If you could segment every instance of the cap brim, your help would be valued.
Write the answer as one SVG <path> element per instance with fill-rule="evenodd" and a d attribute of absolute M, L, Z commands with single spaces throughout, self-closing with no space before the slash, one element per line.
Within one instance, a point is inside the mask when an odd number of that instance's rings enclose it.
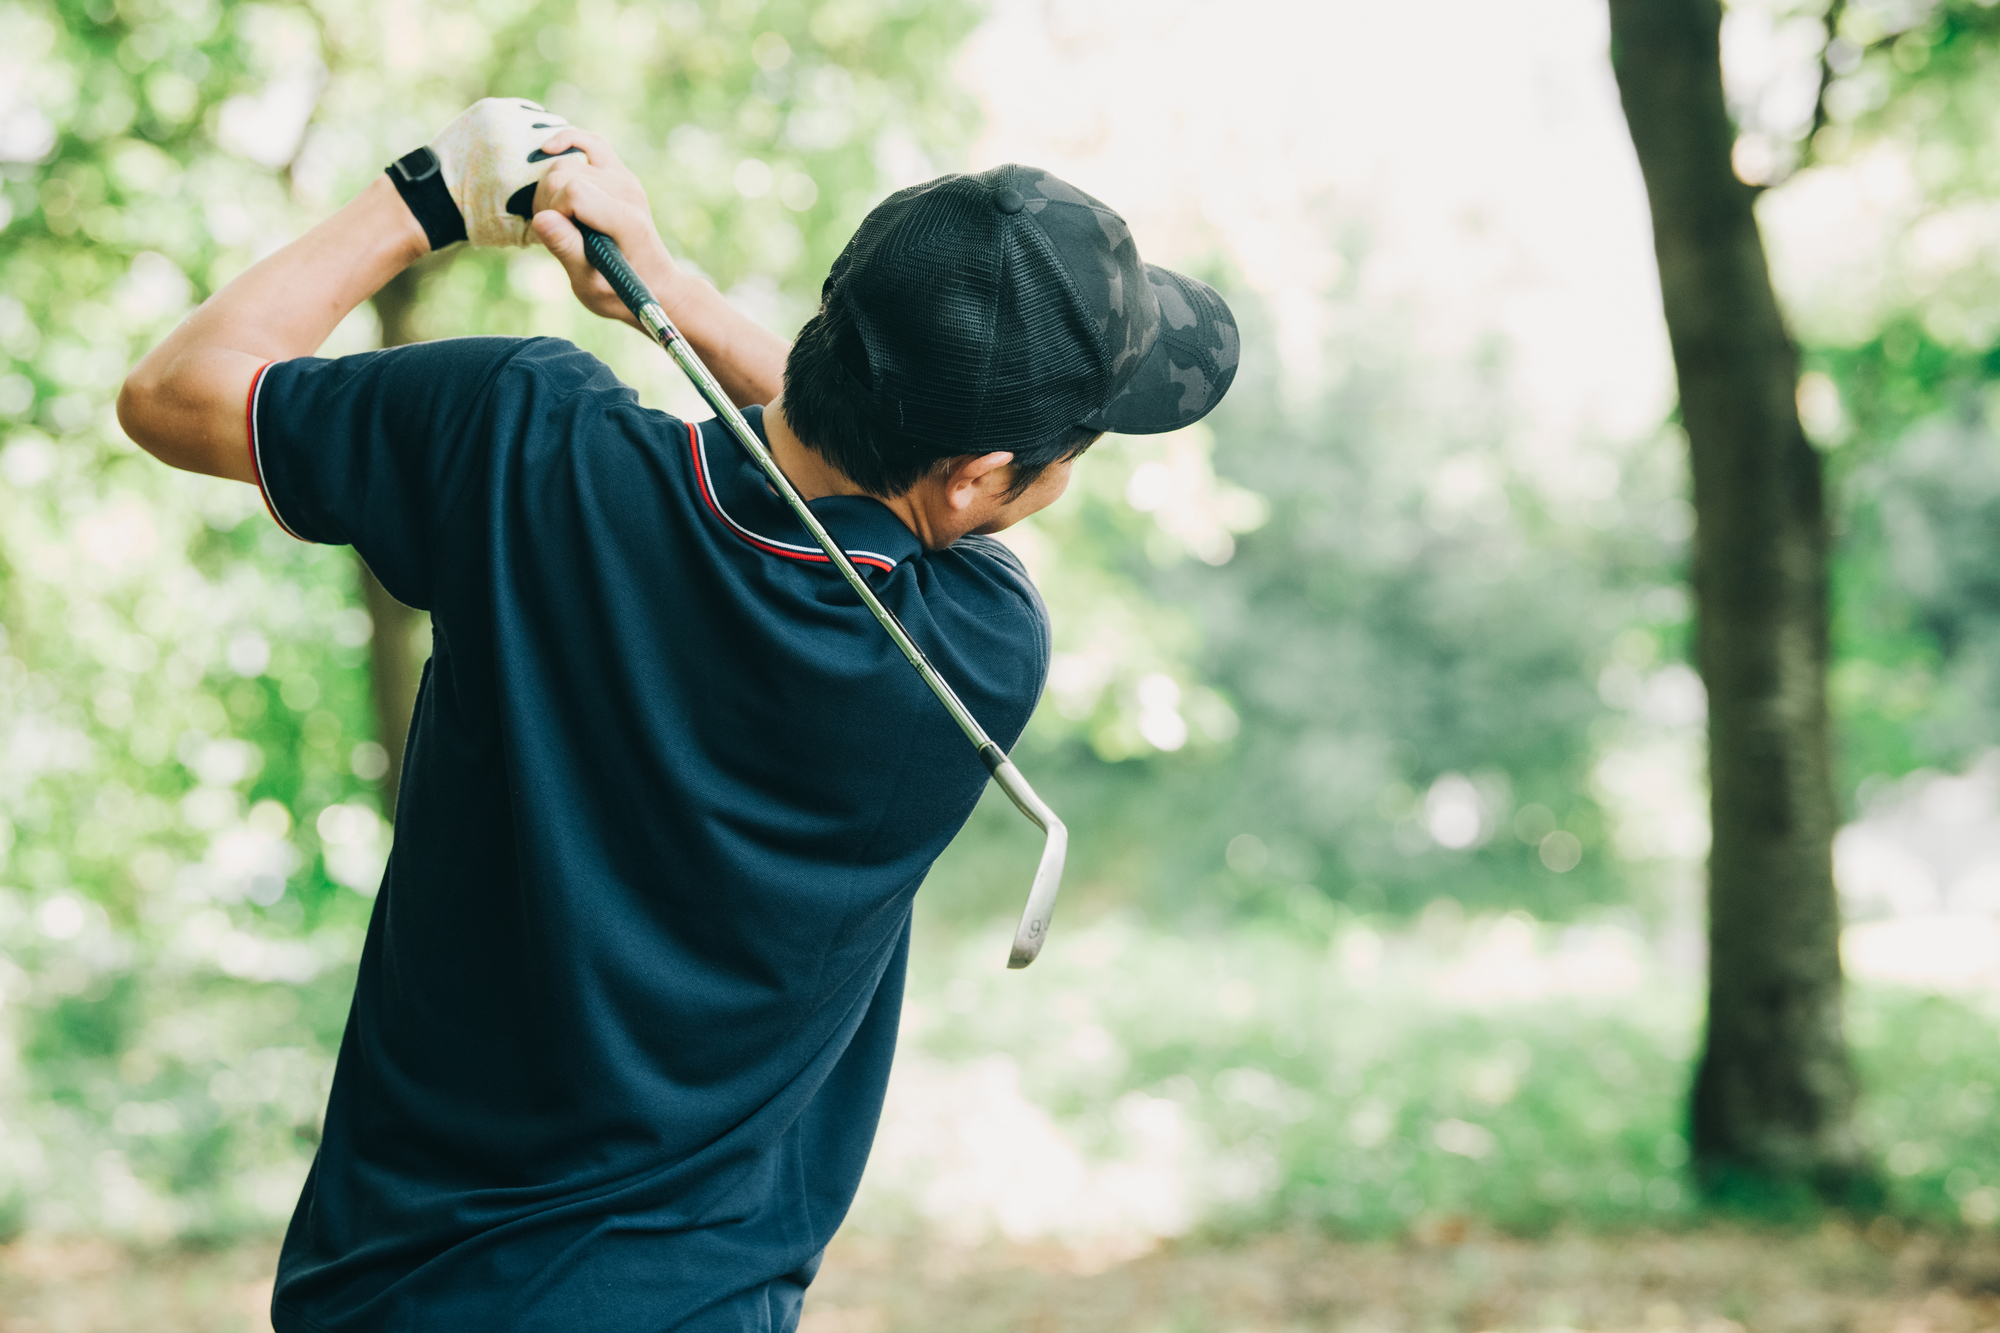
<path fill-rule="evenodd" d="M 1151 434 L 1175 430 L 1200 420 L 1220 402 L 1233 380 L 1240 354 L 1237 326 L 1226 304 L 1210 286 L 1194 279 L 1151 264 L 1145 266 L 1162 315 L 1156 343 L 1124 386 L 1105 407 L 1081 423 L 1089 428 L 1124 434 Z"/>

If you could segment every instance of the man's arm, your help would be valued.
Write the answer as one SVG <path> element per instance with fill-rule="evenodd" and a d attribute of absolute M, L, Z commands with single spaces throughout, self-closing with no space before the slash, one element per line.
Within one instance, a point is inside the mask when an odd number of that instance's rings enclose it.
<path fill-rule="evenodd" d="M 245 406 L 255 374 L 267 362 L 312 355 L 345 315 L 429 249 L 426 234 L 386 176 L 380 176 L 335 215 L 259 263 L 211 297 L 137 364 L 120 391 L 117 414 L 127 434 L 150 453 L 177 468 L 254 483 Z M 574 217 L 614 237 L 737 404 L 767 403 L 778 396 L 788 344 L 732 307 L 712 285 L 678 267 L 658 235 L 643 189 L 600 137 L 566 127 L 551 138 L 542 150 L 552 155 L 577 145 L 585 154 L 558 157 L 536 193 L 535 233 L 567 269 L 578 297 L 593 313 L 632 322 L 621 302 L 585 258 Z"/>
<path fill-rule="evenodd" d="M 429 249 L 425 235 L 387 177 L 378 177 L 359 196 L 300 238 L 259 262 L 206 301 L 137 364 L 123 385 L 117 406 L 120 423 L 133 440 L 163 462 L 182 469 L 247 482 L 256 480 L 249 450 L 246 404 L 255 373 L 267 362 L 312 355 L 351 310 Z"/>

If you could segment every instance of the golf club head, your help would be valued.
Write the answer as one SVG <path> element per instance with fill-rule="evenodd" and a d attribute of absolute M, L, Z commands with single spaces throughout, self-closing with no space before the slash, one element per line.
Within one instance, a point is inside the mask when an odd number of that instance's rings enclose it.
<path fill-rule="evenodd" d="M 1067 829 L 1058 816 L 1042 801 L 1011 761 L 1002 756 L 990 764 L 993 779 L 1025 815 L 1045 832 L 1045 845 L 1024 913 L 1017 930 L 1008 964 L 1010 969 L 1024 968 L 1034 961 L 1046 940 L 1061 881 L 1067 850 Z"/>
<path fill-rule="evenodd" d="M 1025 910 L 1016 932 L 1008 963 L 1010 969 L 1024 968 L 1034 961 L 1047 937 L 1054 906 L 1059 892 L 1066 857 L 1067 830 L 1060 820 L 1054 820 L 1046 831 L 1045 845 Z"/>

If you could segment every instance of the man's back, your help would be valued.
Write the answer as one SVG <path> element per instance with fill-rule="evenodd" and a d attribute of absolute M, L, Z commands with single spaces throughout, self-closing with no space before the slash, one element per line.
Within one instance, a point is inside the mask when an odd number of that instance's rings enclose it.
<path fill-rule="evenodd" d="M 303 537 L 354 543 L 393 594 L 432 611 L 436 644 L 412 730 L 393 857 L 373 917 L 318 1162 L 287 1239 L 277 1294 L 278 1327 L 782 1328 L 851 1197 L 868 1150 L 893 1048 L 911 896 L 986 780 L 977 756 L 728 436 L 647 410 L 594 359 L 561 342 L 466 339 L 334 362 L 284 361 L 256 383 L 253 444 L 274 514 Z M 865 497 L 829 497 L 813 509 L 998 741 L 1010 746 L 1034 707 L 1049 660 L 1045 613 L 1016 560 L 986 537 L 929 553 L 888 509 Z"/>

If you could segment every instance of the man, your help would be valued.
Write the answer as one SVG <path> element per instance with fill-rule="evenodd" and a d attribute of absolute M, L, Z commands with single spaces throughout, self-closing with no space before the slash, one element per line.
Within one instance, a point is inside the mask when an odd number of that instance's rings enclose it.
<path fill-rule="evenodd" d="M 374 908 L 319 1149 L 281 1256 L 272 1316 L 277 1329 L 791 1330 L 820 1255 L 852 1199 L 876 1126 L 895 1040 L 914 891 L 980 796 L 986 773 L 951 722 L 718 422 L 688 424 L 647 409 L 596 360 L 560 340 L 464 338 L 327 361 L 310 355 L 345 314 L 415 258 L 464 236 L 478 244 L 541 241 L 597 314 L 628 316 L 584 259 L 574 218 L 613 236 L 747 414 L 817 514 L 998 742 L 1012 745 L 1041 692 L 1050 652 L 1045 610 L 1018 562 L 990 536 L 1052 502 L 1099 431 L 1165 431 L 1207 413 L 1234 376 L 1236 331 L 1219 297 L 1193 280 L 1142 265 L 1118 215 L 1045 173 L 1013 166 L 900 191 L 870 214 L 827 280 L 821 309 L 789 350 L 673 263 L 640 189 L 606 144 L 528 103 L 484 101 L 329 219 L 213 296 L 133 370 L 118 405 L 131 438 L 171 465 L 260 485 L 275 520 L 303 540 L 352 543 L 397 598 L 432 612 L 436 636 L 410 735 L 391 859 Z"/>

